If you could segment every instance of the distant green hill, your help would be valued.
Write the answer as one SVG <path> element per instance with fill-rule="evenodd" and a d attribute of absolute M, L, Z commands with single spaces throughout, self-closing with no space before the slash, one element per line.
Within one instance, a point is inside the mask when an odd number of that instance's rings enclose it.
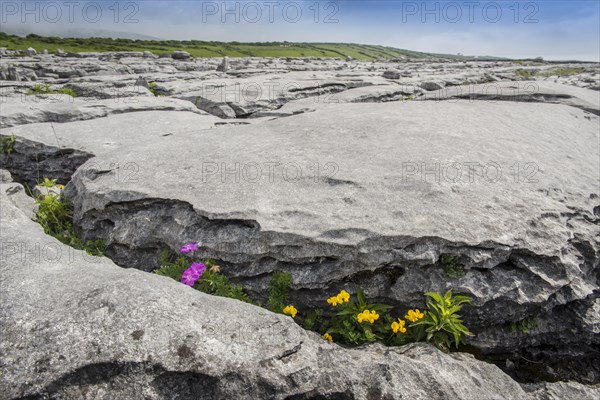
<path fill-rule="evenodd" d="M 339 43 L 301 43 L 279 42 L 246 43 L 234 42 L 214 42 L 194 40 L 188 41 L 162 40 L 144 40 L 97 38 L 69 38 L 47 37 L 31 34 L 21 37 L 0 32 L 0 47 L 4 47 L 14 50 L 23 50 L 31 46 L 39 51 L 46 49 L 52 53 L 57 49 L 61 48 L 68 52 L 139 51 L 149 50 L 156 54 L 169 53 L 175 50 L 184 50 L 188 52 L 194 57 L 294 57 L 330 57 L 345 58 L 349 56 L 357 60 L 393 59 L 404 57 L 418 58 L 431 57 L 440 57 L 458 59 L 466 59 L 470 58 L 454 55 L 426 53 L 383 46 Z"/>

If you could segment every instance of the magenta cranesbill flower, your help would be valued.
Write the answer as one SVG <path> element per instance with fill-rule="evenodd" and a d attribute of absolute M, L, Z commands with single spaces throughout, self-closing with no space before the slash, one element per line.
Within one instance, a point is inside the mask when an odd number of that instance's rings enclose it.
<path fill-rule="evenodd" d="M 206 266 L 204 264 L 200 263 L 192 263 L 190 267 L 190 269 L 193 269 L 197 271 L 201 275 L 206 270 Z"/>
<path fill-rule="evenodd" d="M 193 263 L 183 274 L 181 279 L 181 283 L 183 283 L 191 287 L 196 283 L 206 268 L 205 264 Z"/>
<path fill-rule="evenodd" d="M 198 242 L 193 242 L 186 244 L 181 247 L 180 252 L 185 253 L 189 253 L 198 249 Z"/>
<path fill-rule="evenodd" d="M 183 274 L 181 279 L 181 283 L 183 283 L 189 286 L 193 286 L 200 277 L 200 273 L 196 270 L 191 268 L 188 268 Z"/>

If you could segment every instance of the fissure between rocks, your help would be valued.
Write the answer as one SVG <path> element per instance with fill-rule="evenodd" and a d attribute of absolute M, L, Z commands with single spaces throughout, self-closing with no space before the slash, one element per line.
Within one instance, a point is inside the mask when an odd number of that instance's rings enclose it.
<path fill-rule="evenodd" d="M 600 352 L 600 339 L 585 334 L 583 315 L 593 309 L 599 293 L 578 299 L 569 285 L 555 287 L 526 266 L 533 264 L 558 264 L 558 260 L 541 257 L 525 249 L 511 248 L 495 243 L 481 243 L 476 247 L 432 237 L 375 237 L 366 239 L 356 247 L 314 241 L 295 235 L 262 231 L 258 222 L 246 220 L 213 220 L 201 215 L 189 204 L 179 201 L 160 199 L 148 199 L 107 205 L 104 209 L 82 212 L 79 204 L 84 188 L 76 181 L 69 184 L 65 194 L 75 207 L 75 225 L 85 240 L 104 239 L 108 246 L 106 255 L 119 265 L 150 271 L 158 266 L 160 252 L 166 248 L 174 250 L 189 237 L 202 242 L 204 256 L 219 260 L 225 274 L 259 300 L 264 301 L 269 277 L 275 270 L 290 271 L 295 278 L 291 296 L 299 307 L 321 306 L 325 294 L 335 292 L 342 288 L 353 289 L 363 286 L 367 297 L 399 307 L 422 302 L 422 292 L 452 286 L 459 292 L 475 297 L 475 304 L 464 311 L 466 324 L 478 335 L 470 348 L 464 349 L 498 365 L 519 381 L 573 379 L 588 383 L 598 383 L 600 375 L 600 357 L 593 357 Z M 0 154 L 0 160 L 18 182 L 32 186 L 42 177 L 58 178 L 60 183 L 70 182 L 75 171 L 94 155 L 71 149 L 62 149 L 18 138 L 11 154 Z M 571 242 L 585 260 L 583 264 L 592 279 L 599 279 L 598 259 L 591 245 L 574 237 Z M 447 277 L 438 259 L 442 254 L 452 254 L 466 265 L 465 277 L 456 278 Z M 533 316 L 538 319 L 540 327 L 528 332 L 510 332 L 505 325 Z M 493 286 L 501 281 L 517 282 L 531 300 L 525 301 L 514 296 L 504 287 Z M 151 223 L 129 232 L 128 227 L 140 225 L 135 222 L 152 214 Z M 418 257 L 425 249 L 435 249 L 437 260 Z M 488 261 L 484 264 L 472 262 L 472 254 L 485 254 Z M 535 300 L 540 294 L 551 293 L 544 301 Z M 560 264 L 548 270 L 560 271 Z M 183 227 L 175 221 L 187 221 Z"/>

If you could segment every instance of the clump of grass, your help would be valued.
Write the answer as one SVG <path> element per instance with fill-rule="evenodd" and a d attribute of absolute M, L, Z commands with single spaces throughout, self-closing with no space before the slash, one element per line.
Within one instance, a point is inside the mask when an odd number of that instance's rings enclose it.
<path fill-rule="evenodd" d="M 580 67 L 566 67 L 562 68 L 551 68 L 543 71 L 539 71 L 537 75 L 546 77 L 555 76 L 570 76 L 580 74 L 586 71 L 585 69 Z"/>
<path fill-rule="evenodd" d="M 149 82 L 149 91 L 156 97 L 160 96 L 159 95 L 156 91 L 156 83 L 154 82 Z"/>
<path fill-rule="evenodd" d="M 520 69 L 515 70 L 515 74 L 524 78 L 531 78 L 535 76 L 535 72 L 533 73 L 527 70 L 519 68 Z"/>
<path fill-rule="evenodd" d="M 281 313 L 284 308 L 288 305 L 290 287 L 292 283 L 292 277 L 290 273 L 278 271 L 273 274 L 269 283 L 269 293 L 267 303 L 267 308 L 274 312 Z"/>
<path fill-rule="evenodd" d="M 56 186 L 61 186 L 56 184 L 56 179 L 50 179 L 46 178 L 39 186 L 46 187 L 47 194 L 36 197 L 35 201 L 38 206 L 35 220 L 42 226 L 45 233 L 55 238 L 64 244 L 79 250 L 83 250 L 90 255 L 97 256 L 103 256 L 106 249 L 106 245 L 102 240 L 82 241 L 77 235 L 74 228 L 72 220 L 72 208 L 70 203 L 62 198 L 59 194 L 54 194 L 50 193 L 49 189 Z"/>
<path fill-rule="evenodd" d="M 76 93 L 70 88 L 61 88 L 57 90 L 52 89 L 49 84 L 38 84 L 32 88 L 27 91 L 27 95 L 47 95 L 60 94 L 64 94 L 68 95 L 72 97 L 77 97 Z"/>
<path fill-rule="evenodd" d="M 329 325 L 324 321 L 323 317 L 324 313 L 322 309 L 310 309 L 304 319 L 303 327 L 308 330 L 319 331 L 326 331 Z"/>
<path fill-rule="evenodd" d="M 449 255 L 440 255 L 440 261 L 444 267 L 444 271 L 447 276 L 451 278 L 458 278 L 463 277 L 466 273 L 463 264 L 459 263 L 455 256 Z"/>
<path fill-rule="evenodd" d="M 511 322 L 507 324 L 508 330 L 512 333 L 517 332 L 526 333 L 538 326 L 538 322 L 537 318 L 530 316 L 518 321 Z"/>
<path fill-rule="evenodd" d="M 8 155 L 10 155 L 14 149 L 14 144 L 16 140 L 16 135 L 13 133 L 10 134 L 12 135 L 3 137 L 1 141 L 0 152 L 0 153 Z"/>

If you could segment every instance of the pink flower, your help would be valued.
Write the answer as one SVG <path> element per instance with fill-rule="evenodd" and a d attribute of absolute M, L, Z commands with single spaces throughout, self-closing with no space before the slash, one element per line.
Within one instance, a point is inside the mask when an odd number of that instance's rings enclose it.
<path fill-rule="evenodd" d="M 183 245 L 180 250 L 180 252 L 185 253 L 189 253 L 198 249 L 198 242 L 191 242 L 191 243 Z"/>
<path fill-rule="evenodd" d="M 206 266 L 204 264 L 200 263 L 192 263 L 192 264 L 189 269 L 193 269 L 197 271 L 201 275 L 206 270 Z"/>
<path fill-rule="evenodd" d="M 202 274 L 206 269 L 206 265 L 197 263 L 192 263 L 190 267 L 184 272 L 181 279 L 181 283 L 183 283 L 191 287 L 196 283 Z"/>

